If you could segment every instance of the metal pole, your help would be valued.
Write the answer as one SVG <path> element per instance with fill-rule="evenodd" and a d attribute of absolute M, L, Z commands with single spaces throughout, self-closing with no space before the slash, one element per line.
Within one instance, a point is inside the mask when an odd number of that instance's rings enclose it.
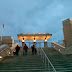
<path fill-rule="evenodd" d="M 41 52 L 41 59 L 42 57 L 42 50 Z"/>
<path fill-rule="evenodd" d="M 29 43 L 29 49 L 30 47 L 30 41 Z"/>
<path fill-rule="evenodd" d="M 48 62 L 48 71 L 50 72 L 49 61 Z"/>
<path fill-rule="evenodd" d="M 1 37 L 1 42 L 2 40 L 2 36 L 3 28 L 2 26 Z"/>
<path fill-rule="evenodd" d="M 46 55 L 45 57 L 45 68 L 46 66 Z"/>
<path fill-rule="evenodd" d="M 44 62 L 44 53 L 43 55 L 43 64 Z"/>

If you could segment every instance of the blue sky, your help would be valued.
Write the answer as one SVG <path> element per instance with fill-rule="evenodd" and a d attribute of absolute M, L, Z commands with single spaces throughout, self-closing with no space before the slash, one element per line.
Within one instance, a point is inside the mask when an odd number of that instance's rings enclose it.
<path fill-rule="evenodd" d="M 53 35 L 51 39 L 49 40 L 51 41 L 55 41 L 62 40 L 64 39 L 63 34 L 63 28 L 62 21 L 68 18 L 72 18 L 72 0 L 0 0 L 0 34 L 2 29 L 2 24 L 6 25 L 5 26 L 3 30 L 3 35 L 10 36 L 11 36 L 15 39 L 17 39 L 17 34 L 22 33 L 49 33 Z"/>

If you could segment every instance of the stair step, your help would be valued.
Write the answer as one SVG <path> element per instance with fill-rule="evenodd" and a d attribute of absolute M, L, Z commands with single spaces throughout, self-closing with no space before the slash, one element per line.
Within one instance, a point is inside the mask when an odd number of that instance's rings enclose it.
<path fill-rule="evenodd" d="M 6 70 L 17 69 L 17 70 L 22 69 L 45 69 L 45 67 L 10 67 L 6 68 L 2 67 L 4 68 L 0 68 L 0 70 Z"/>
<path fill-rule="evenodd" d="M 59 53 L 55 50 L 52 48 L 50 49 L 44 49 L 44 50 L 48 57 L 51 62 L 55 68 L 57 72 L 72 72 L 72 55 L 63 55 Z"/>
<path fill-rule="evenodd" d="M 12 71 L 10 72 L 16 71 L 20 72 L 18 71 L 22 72 L 20 71 L 26 71 L 24 72 L 29 71 L 30 72 L 31 71 L 35 71 L 33 72 L 38 71 L 48 71 L 45 69 L 27 69 L 21 70 L 23 69 L 19 70 L 13 70 L 15 69 L 11 70 L 0 70 L 0 72 L 2 71 L 7 72 L 5 71 L 9 72 Z"/>
<path fill-rule="evenodd" d="M 41 67 L 39 66 L 44 67 L 46 67 L 44 65 L 40 66 L 42 65 L 13 65 L 13 67 Z M 0 68 L 5 67 L 10 67 L 10 64 L 9 66 L 7 65 L 5 66 L 0 66 Z M 11 66 L 12 66 L 12 65 L 11 64 Z"/>

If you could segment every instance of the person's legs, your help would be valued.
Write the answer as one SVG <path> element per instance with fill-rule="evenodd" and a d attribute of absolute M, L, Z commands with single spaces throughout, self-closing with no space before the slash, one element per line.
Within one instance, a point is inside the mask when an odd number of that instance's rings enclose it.
<path fill-rule="evenodd" d="M 32 50 L 32 55 L 34 55 L 34 50 Z"/>
<path fill-rule="evenodd" d="M 36 51 L 35 54 L 36 56 Z"/>
<path fill-rule="evenodd" d="M 37 50 L 35 48 L 35 56 L 37 54 Z"/>
<path fill-rule="evenodd" d="M 18 57 L 19 55 L 19 50 L 18 52 Z"/>
<path fill-rule="evenodd" d="M 16 53 L 17 57 L 18 55 L 18 50 Z"/>
<path fill-rule="evenodd" d="M 32 54 L 33 56 L 33 52 L 32 50 Z"/>
<path fill-rule="evenodd" d="M 25 55 L 27 55 L 27 49 L 25 49 Z"/>
<path fill-rule="evenodd" d="M 23 50 L 23 54 L 24 56 L 24 51 L 26 50 Z"/>
<path fill-rule="evenodd" d="M 24 50 L 25 54 L 26 56 L 26 50 Z"/>
<path fill-rule="evenodd" d="M 27 48 L 26 50 L 26 56 L 27 54 Z"/>

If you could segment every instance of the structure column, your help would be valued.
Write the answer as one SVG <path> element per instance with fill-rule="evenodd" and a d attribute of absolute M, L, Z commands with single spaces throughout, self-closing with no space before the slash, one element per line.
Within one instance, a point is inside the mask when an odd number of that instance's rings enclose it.
<path fill-rule="evenodd" d="M 22 49 L 24 47 L 25 43 L 24 39 L 23 41 L 22 39 Z"/>
<path fill-rule="evenodd" d="M 44 48 L 45 48 L 49 47 L 47 45 L 47 40 L 45 40 L 44 43 Z"/>
<path fill-rule="evenodd" d="M 72 19 L 69 18 L 67 19 L 63 21 L 62 20 L 63 25 L 63 29 L 64 37 L 64 46 L 68 48 L 68 47 L 72 45 Z"/>
<path fill-rule="evenodd" d="M 33 40 L 33 43 L 36 49 L 36 40 Z"/>

